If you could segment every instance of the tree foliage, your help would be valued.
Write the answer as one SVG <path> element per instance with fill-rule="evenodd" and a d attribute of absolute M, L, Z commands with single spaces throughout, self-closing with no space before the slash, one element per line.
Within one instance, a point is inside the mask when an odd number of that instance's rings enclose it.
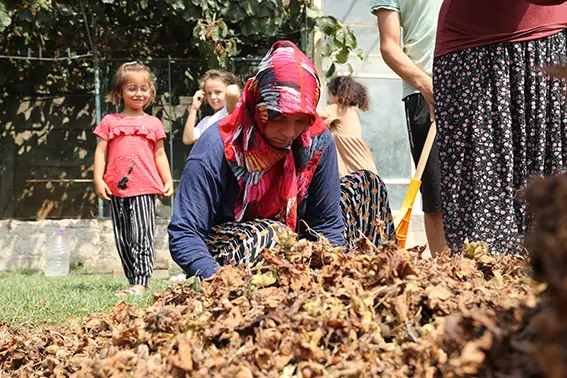
<path fill-rule="evenodd" d="M 192 58 L 201 66 L 229 69 L 234 59 L 238 57 L 262 56 L 276 39 L 289 39 L 299 43 L 305 50 L 309 50 L 308 38 L 311 32 L 320 31 L 325 37 L 323 56 L 330 57 L 333 62 L 328 74 L 333 74 L 335 64 L 348 64 L 349 54 L 357 49 L 356 39 L 351 30 L 333 17 L 326 16 L 308 0 L 62 0 L 0 0 L 0 44 L 5 55 L 27 56 L 29 51 L 36 58 L 40 53 L 56 59 L 53 63 L 41 63 L 25 60 L 0 60 L 0 85 L 4 92 L 21 94 L 70 92 L 92 90 L 93 59 L 107 60 L 172 58 L 177 57 Z M 69 60 L 68 51 L 70 55 L 91 54 L 93 58 Z M 188 70 L 186 80 L 193 80 L 192 72 Z"/>

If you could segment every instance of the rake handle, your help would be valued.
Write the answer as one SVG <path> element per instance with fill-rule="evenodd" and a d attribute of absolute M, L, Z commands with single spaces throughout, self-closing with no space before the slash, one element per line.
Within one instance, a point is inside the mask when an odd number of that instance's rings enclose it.
<path fill-rule="evenodd" d="M 433 120 L 429 129 L 424 146 L 417 165 L 415 174 L 413 179 L 421 180 L 426 164 L 430 154 L 431 149 L 436 137 L 436 124 L 435 120 Z"/>

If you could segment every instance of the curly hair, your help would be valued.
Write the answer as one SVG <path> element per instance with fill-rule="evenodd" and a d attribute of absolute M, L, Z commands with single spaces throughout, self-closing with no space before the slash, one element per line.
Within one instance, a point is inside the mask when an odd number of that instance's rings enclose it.
<path fill-rule="evenodd" d="M 233 74 L 229 72 L 218 70 L 212 69 L 205 72 L 199 83 L 200 85 L 200 89 L 204 89 L 205 82 L 210 79 L 217 80 L 224 82 L 228 87 L 228 85 L 237 84 L 237 77 Z"/>
<path fill-rule="evenodd" d="M 142 72 L 147 74 L 147 79 L 151 92 L 150 98 L 148 102 L 144 107 L 145 108 L 155 102 L 156 92 L 155 84 L 150 71 L 146 66 L 139 62 L 135 61 L 131 62 L 123 63 L 118 69 L 115 75 L 113 88 L 105 97 L 105 101 L 118 106 L 122 101 L 122 87 L 127 81 L 129 72 Z"/>
<path fill-rule="evenodd" d="M 330 93 L 337 97 L 337 101 L 340 105 L 347 106 L 355 106 L 364 111 L 369 110 L 369 102 L 370 100 L 367 88 L 363 85 L 353 79 L 349 76 L 337 76 L 330 80 L 328 84 L 328 89 Z"/>

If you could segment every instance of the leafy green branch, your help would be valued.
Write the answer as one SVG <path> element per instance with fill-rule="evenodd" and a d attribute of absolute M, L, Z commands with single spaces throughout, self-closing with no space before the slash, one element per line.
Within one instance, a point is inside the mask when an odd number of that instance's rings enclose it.
<path fill-rule="evenodd" d="M 330 58 L 332 63 L 326 73 L 326 77 L 331 77 L 336 71 L 337 65 L 345 65 L 351 75 L 354 69 L 349 61 L 350 53 L 355 52 L 358 57 L 362 60 L 364 59 L 364 53 L 362 49 L 357 49 L 358 43 L 355 35 L 349 26 L 343 26 L 334 16 L 322 16 L 317 19 L 317 27 L 327 38 L 322 47 L 321 56 Z"/>
<path fill-rule="evenodd" d="M 84 54 L 92 50 L 94 46 L 88 41 L 90 32 L 100 59 L 150 59 L 176 57 L 192 58 L 196 64 L 187 65 L 185 88 L 194 81 L 190 71 L 197 75 L 202 68 L 233 69 L 235 58 L 261 57 L 275 40 L 288 39 L 297 43 L 310 53 L 309 36 L 318 31 L 325 37 L 321 54 L 332 62 L 326 76 L 332 76 L 339 65 L 344 65 L 352 72 L 349 60 L 355 53 L 362 58 L 354 33 L 332 16 L 327 16 L 309 0 L 82 0 L 0 0 L 0 43 L 5 55 L 26 55 L 29 48 L 37 54 L 39 50 L 58 57 L 60 48 L 64 57 L 68 48 L 72 54 Z M 12 92 L 22 93 L 72 91 L 82 91 L 92 86 L 91 61 L 73 62 L 62 58 L 46 65 L 23 60 L 0 60 L 0 86 Z M 85 25 L 85 11 L 88 15 L 89 25 Z"/>

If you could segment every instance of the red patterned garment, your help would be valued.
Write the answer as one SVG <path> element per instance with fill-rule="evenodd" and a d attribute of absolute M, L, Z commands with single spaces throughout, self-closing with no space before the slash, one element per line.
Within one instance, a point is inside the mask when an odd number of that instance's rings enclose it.
<path fill-rule="evenodd" d="M 316 108 L 320 94 L 320 83 L 315 68 L 309 58 L 290 41 L 280 41 L 275 43 L 259 65 L 258 70 L 246 83 L 241 100 L 232 114 L 221 121 L 219 128 L 225 151 L 225 156 L 239 183 L 240 192 L 235 205 L 235 221 L 244 221 L 259 218 L 272 219 L 284 223 L 295 231 L 297 223 L 297 206 L 305 197 L 323 151 L 323 136 L 326 126 L 316 113 Z M 311 121 L 305 129 L 295 140 L 289 149 L 281 149 L 270 146 L 264 138 L 264 133 L 269 117 L 295 113 L 303 113 L 311 116 Z"/>

